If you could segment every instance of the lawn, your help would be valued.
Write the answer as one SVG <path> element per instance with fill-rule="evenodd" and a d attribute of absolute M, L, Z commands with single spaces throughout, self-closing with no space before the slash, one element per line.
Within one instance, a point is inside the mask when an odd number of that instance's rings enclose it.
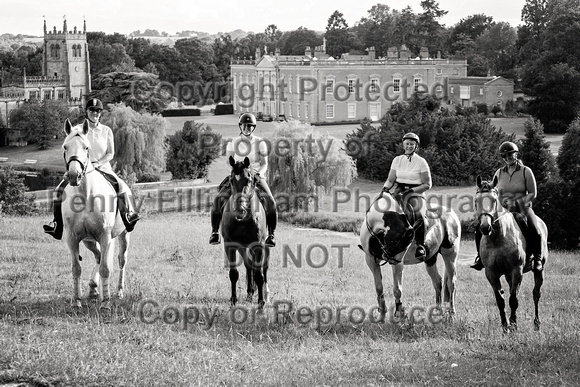
<path fill-rule="evenodd" d="M 205 212 L 149 214 L 133 232 L 128 264 L 126 298 L 114 300 L 111 314 L 100 311 L 97 304 L 85 301 L 80 311 L 69 305 L 72 288 L 70 262 L 65 244 L 41 233 L 42 217 L 0 218 L 0 347 L 0 384 L 23 383 L 40 386 L 165 385 L 243 386 L 248 385 L 293 386 L 411 385 L 450 386 L 510 385 L 515 386 L 576 385 L 580 377 L 580 298 L 578 257 L 571 253 L 552 251 L 546 269 L 540 309 L 543 324 L 540 332 L 533 330 L 532 276 L 525 275 L 520 294 L 519 329 L 509 334 L 503 333 L 491 289 L 483 274 L 467 267 L 473 257 L 473 242 L 462 241 L 457 281 L 456 314 L 453 322 L 372 321 L 369 316 L 377 301 L 369 272 L 355 234 L 279 226 L 277 247 L 271 252 L 269 276 L 270 301 L 263 315 L 254 314 L 256 303 L 240 302 L 235 310 L 230 308 L 228 271 L 224 266 L 222 246 L 208 246 L 209 216 Z M 405 267 L 402 302 L 407 310 L 423 307 L 422 317 L 434 306 L 434 290 L 422 265 Z M 295 312 L 299 307 L 304 311 L 332 311 L 333 319 L 297 320 Z M 92 263 L 91 254 L 82 246 L 83 266 L 82 284 L 85 294 Z M 392 307 L 390 267 L 383 267 L 387 304 Z M 275 309 L 281 302 L 292 304 L 295 310 L 286 320 Z M 242 268 L 237 294 L 245 297 L 245 276 Z M 189 311 L 187 322 L 182 317 L 186 307 Z"/>

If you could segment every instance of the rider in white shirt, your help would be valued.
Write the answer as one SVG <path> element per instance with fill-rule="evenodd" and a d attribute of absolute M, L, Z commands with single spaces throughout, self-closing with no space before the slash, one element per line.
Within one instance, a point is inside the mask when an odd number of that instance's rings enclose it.
<path fill-rule="evenodd" d="M 429 166 L 426 160 L 417 154 L 416 152 L 420 144 L 420 138 L 414 133 L 408 133 L 403 136 L 403 142 L 404 154 L 398 156 L 393 159 L 387 180 L 384 184 L 383 190 L 388 191 L 395 186 L 395 195 L 402 194 L 402 201 L 404 205 L 404 209 L 410 219 L 414 217 L 415 240 L 417 245 L 415 257 L 423 262 L 429 255 L 424 241 L 425 235 L 425 220 L 426 212 L 425 197 L 424 193 L 432 187 L 432 180 Z"/>

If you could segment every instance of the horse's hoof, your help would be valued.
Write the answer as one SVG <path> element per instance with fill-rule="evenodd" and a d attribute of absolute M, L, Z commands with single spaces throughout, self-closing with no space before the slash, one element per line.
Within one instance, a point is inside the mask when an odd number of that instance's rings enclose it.
<path fill-rule="evenodd" d="M 540 329 L 541 322 L 537 319 L 535 319 L 534 322 L 534 330 L 539 331 Z"/>
<path fill-rule="evenodd" d="M 118 299 L 123 299 L 124 297 L 124 291 L 121 289 L 119 289 L 117 295 Z"/>
<path fill-rule="evenodd" d="M 265 304 L 264 300 L 258 302 L 258 308 L 257 313 L 259 314 L 263 314 L 263 309 Z"/>
<path fill-rule="evenodd" d="M 95 301 L 99 299 L 99 293 L 97 291 L 93 291 L 92 288 L 88 295 L 88 300 L 93 301 Z"/>
<path fill-rule="evenodd" d="M 82 307 L 82 303 L 80 299 L 75 299 L 74 301 L 73 299 L 72 306 L 74 308 L 81 309 Z"/>
<path fill-rule="evenodd" d="M 104 312 L 110 312 L 111 310 L 110 300 L 109 299 L 101 301 L 100 310 Z"/>
<path fill-rule="evenodd" d="M 253 295 L 254 294 L 248 294 L 246 297 L 246 302 L 251 303 L 252 303 Z"/>

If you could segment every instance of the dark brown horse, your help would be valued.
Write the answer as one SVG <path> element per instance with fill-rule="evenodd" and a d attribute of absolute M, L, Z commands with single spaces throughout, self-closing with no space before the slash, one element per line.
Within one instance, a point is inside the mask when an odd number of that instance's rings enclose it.
<path fill-rule="evenodd" d="M 475 199 L 476 213 L 482 235 L 479 254 L 485 269 L 486 276 L 493 289 L 497 305 L 499 309 L 502 326 L 505 330 L 517 328 L 516 312 L 518 307 L 518 301 L 517 297 L 523 276 L 523 270 L 526 258 L 526 239 L 519 225 L 515 215 L 498 204 L 497 176 L 492 182 L 483 181 L 479 175 L 476 180 L 477 188 Z M 534 281 L 533 298 L 535 306 L 535 316 L 534 323 L 535 329 L 540 329 L 540 321 L 538 313 L 538 308 L 543 280 L 543 272 L 534 272 Z M 547 239 L 547 229 L 545 223 L 538 217 L 538 229 L 542 238 L 542 255 L 544 264 L 548 256 Z M 499 279 L 504 275 L 510 289 L 509 303 L 511 311 L 508 324 L 506 317 L 502 286 Z"/>
<path fill-rule="evenodd" d="M 229 183 L 231 187 L 231 195 L 223 211 L 222 226 L 221 231 L 224 242 L 226 259 L 230 267 L 229 275 L 231 283 L 231 302 L 233 306 L 237 303 L 236 286 L 239 276 L 237 267 L 236 252 L 239 252 L 246 268 L 247 288 L 247 301 L 251 302 L 256 288 L 258 292 L 258 303 L 260 310 L 268 300 L 268 292 L 267 276 L 269 253 L 269 248 L 265 244 L 267 233 L 265 211 L 256 193 L 254 177 L 249 170 L 250 162 L 247 157 L 241 162 L 236 162 L 232 156 L 229 160 L 232 170 Z"/>

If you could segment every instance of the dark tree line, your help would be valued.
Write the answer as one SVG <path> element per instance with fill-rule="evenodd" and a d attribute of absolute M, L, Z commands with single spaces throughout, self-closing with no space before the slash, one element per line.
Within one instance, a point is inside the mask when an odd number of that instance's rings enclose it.
<path fill-rule="evenodd" d="M 185 37 L 177 41 L 173 47 L 151 43 L 137 32 L 128 37 L 117 33 L 110 35 L 100 32 L 90 32 L 87 36 L 91 61 L 91 76 L 95 85 L 105 85 L 98 78 L 112 78 L 111 73 L 148 73 L 157 78 L 150 87 L 155 88 L 159 82 L 166 82 L 174 85 L 183 82 L 199 84 L 202 89 L 209 83 L 219 83 L 229 79 L 231 59 L 253 59 L 259 48 L 261 54 L 273 54 L 277 48 L 282 55 L 303 55 L 307 46 L 313 48 L 326 42 L 326 53 L 338 59 L 345 53 L 364 53 L 369 47 L 374 47 L 377 57 L 386 57 L 389 47 L 405 45 L 413 56 L 417 56 L 422 48 L 427 48 L 430 57 L 468 60 L 468 75 L 478 76 L 499 75 L 515 80 L 516 87 L 532 97 L 529 112 L 541 121 L 547 133 L 563 133 L 577 115 L 580 108 L 580 71 L 580 3 L 576 0 L 527 0 L 522 10 L 522 25 L 517 29 L 505 22 L 497 22 L 484 14 L 474 14 L 449 27 L 444 26 L 439 21 L 446 13 L 435 0 L 422 0 L 422 12 L 414 13 L 409 6 L 399 11 L 381 3 L 371 7 L 366 16 L 350 25 L 338 9 L 328 17 L 326 30 L 321 34 L 303 27 L 290 31 L 280 31 L 275 24 L 268 25 L 263 32 L 241 35 L 235 30 L 236 39 L 227 33 L 212 39 L 200 33 L 197 37 Z M 0 39 L 0 56 L 1 78 L 6 85 L 23 74 L 25 68 L 27 75 L 41 75 L 42 50 L 22 43 L 3 46 Z M 212 90 L 203 97 L 214 102 L 228 102 L 228 95 L 216 95 Z M 203 102 L 198 90 L 192 97 L 181 102 L 188 104 Z M 159 107 L 156 102 L 142 104 L 145 109 Z M 122 95 L 127 93 L 119 90 L 108 94 Z"/>

